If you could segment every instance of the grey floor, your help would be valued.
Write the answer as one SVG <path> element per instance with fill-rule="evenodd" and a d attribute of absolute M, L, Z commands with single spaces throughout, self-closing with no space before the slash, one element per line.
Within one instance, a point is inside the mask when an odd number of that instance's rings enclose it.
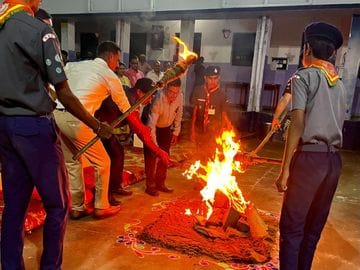
<path fill-rule="evenodd" d="M 160 251 L 154 250 L 148 245 L 139 245 L 129 232 L 129 227 L 134 234 L 139 228 L 130 224 L 141 226 L 146 223 L 146 217 L 154 208 L 163 206 L 162 202 L 174 199 L 197 187 L 194 181 L 187 180 L 182 176 L 183 168 L 173 168 L 169 170 L 168 184 L 176 189 L 173 194 L 162 194 L 158 197 L 151 197 L 145 194 L 143 182 L 134 185 L 129 188 L 135 193 L 130 197 L 124 198 L 121 212 L 115 216 L 104 220 L 96 220 L 91 217 L 76 221 L 69 220 L 64 246 L 64 256 L 63 269 L 128 269 L 250 269 L 261 269 L 254 266 L 231 266 L 222 264 L 205 257 L 190 257 L 186 255 L 164 249 Z M 313 265 L 314 270 L 332 269 L 351 270 L 360 269 L 360 193 L 360 152 L 342 151 L 343 171 L 328 221 L 317 249 Z M 279 214 L 282 200 L 282 195 L 277 192 L 273 183 L 279 171 L 279 165 L 259 164 L 251 167 L 237 179 L 242 190 L 258 208 L 277 215 Z M 24 258 L 27 269 L 38 269 L 42 245 L 42 232 L 40 228 L 25 238 Z M 268 144 L 260 154 L 267 157 L 281 158 L 283 147 L 283 142 L 275 141 Z M 243 147 L 248 151 L 252 149 L 260 142 L 256 139 L 243 141 Z M 127 244 L 115 242 L 120 234 L 127 236 Z M 184 145 L 180 144 L 183 148 L 185 153 L 187 149 Z"/>

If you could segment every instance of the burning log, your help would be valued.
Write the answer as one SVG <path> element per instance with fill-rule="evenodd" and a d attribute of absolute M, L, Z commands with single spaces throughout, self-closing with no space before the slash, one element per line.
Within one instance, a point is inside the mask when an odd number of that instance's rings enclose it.
<path fill-rule="evenodd" d="M 262 238 L 268 235 L 266 226 L 258 214 L 256 209 L 253 204 L 247 202 L 243 196 L 241 191 L 238 186 L 233 171 L 244 172 L 242 169 L 242 160 L 235 160 L 239 153 L 240 146 L 231 139 L 236 135 L 232 132 L 225 131 L 216 141 L 222 147 L 222 153 L 217 149 L 214 160 L 207 163 L 207 165 L 202 165 L 197 161 L 185 174 L 189 179 L 194 175 L 206 182 L 206 185 L 200 192 L 208 209 L 206 217 L 206 221 L 198 217 L 196 219 L 199 221 L 194 228 L 200 233 L 208 235 L 210 237 L 222 236 L 225 231 L 229 228 L 235 229 L 240 228 L 242 233 L 248 232 L 254 238 Z"/>
<path fill-rule="evenodd" d="M 251 236 L 255 238 L 263 238 L 267 236 L 268 236 L 268 231 L 267 233 L 268 228 L 264 221 L 261 218 L 257 210 L 253 204 L 249 204 L 245 211 L 245 216 L 246 214 L 248 224 L 249 224 Z"/>
<path fill-rule="evenodd" d="M 230 236 L 228 234 L 237 234 L 243 237 L 250 236 L 254 238 L 264 238 L 268 236 L 268 227 L 260 217 L 256 208 L 252 203 L 248 204 L 244 213 L 240 213 L 231 205 L 229 199 L 224 194 L 217 192 L 214 199 L 213 210 L 209 218 L 207 219 L 200 215 L 194 215 L 197 222 L 194 226 L 194 229 L 201 234 L 211 238 L 219 238 L 224 239 Z"/>
<path fill-rule="evenodd" d="M 264 238 L 258 238 L 250 237 L 250 229 L 246 224 L 247 222 L 245 214 L 241 214 L 236 228 L 229 227 L 225 230 L 221 227 L 216 227 L 211 225 L 205 226 L 206 220 L 200 218 L 204 223 L 199 225 L 198 218 L 200 216 L 201 211 L 196 215 L 198 209 L 202 209 L 204 204 L 201 200 L 196 199 L 198 194 L 190 193 L 171 202 L 160 214 L 154 212 L 150 219 L 151 221 L 144 226 L 143 230 L 139 233 L 138 238 L 148 243 L 162 247 L 179 251 L 191 256 L 208 256 L 222 262 L 241 263 L 264 263 L 269 261 L 277 245 L 276 241 L 278 226 L 278 221 L 272 216 L 268 216 L 264 213 L 260 211 L 260 217 L 264 219 L 269 227 L 269 236 Z"/>

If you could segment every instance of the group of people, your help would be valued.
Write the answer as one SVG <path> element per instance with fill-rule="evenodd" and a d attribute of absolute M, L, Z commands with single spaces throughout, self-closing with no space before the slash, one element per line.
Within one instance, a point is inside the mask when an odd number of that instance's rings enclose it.
<path fill-rule="evenodd" d="M 142 78 L 149 78 L 155 83 L 162 79 L 164 72 L 168 69 L 172 67 L 172 64 L 169 62 L 164 63 L 163 69 L 161 69 L 161 63 L 159 60 L 155 60 L 152 64 L 152 66 L 147 62 L 144 54 L 140 54 L 139 57 L 135 55 L 131 57 L 128 70 L 126 68 L 126 64 L 120 61 L 120 66 L 115 71 L 122 83 L 124 87 L 134 87 L 137 81 Z"/>
<path fill-rule="evenodd" d="M 128 195 L 121 185 L 119 169 L 123 166 L 124 150 L 115 135 L 115 129 L 110 124 L 148 91 L 153 89 L 153 81 L 131 70 L 136 70 L 136 59 L 131 59 L 129 70 L 126 74 L 130 84 L 128 91 L 124 90 L 122 81 L 114 72 L 122 66 L 119 62 L 121 50 L 115 43 L 108 41 L 99 44 L 96 59 L 64 64 L 57 36 L 51 27 L 33 16 L 39 10 L 40 0 L 5 0 L 0 7 L 0 71 L 3 76 L 0 89 L 0 156 L 2 168 L 2 183 L 4 202 L 1 231 L 1 269 L 24 269 L 23 252 L 23 223 L 32 192 L 35 186 L 42 199 L 46 215 L 43 234 L 43 250 L 40 269 L 61 269 L 64 234 L 68 214 L 75 219 L 91 214 L 100 219 L 115 214 L 120 210 L 118 195 Z M 285 193 L 280 223 L 280 269 L 310 269 L 316 246 L 327 218 L 341 170 L 341 159 L 338 151 L 342 143 L 341 128 L 343 124 L 345 111 L 345 88 L 329 60 L 342 44 L 342 37 L 339 29 L 324 23 L 313 23 L 305 29 L 303 67 L 296 72 L 290 82 L 292 108 L 290 128 L 280 175 L 276 182 L 278 190 Z M 177 142 L 181 127 L 182 107 L 181 81 L 177 79 L 169 83 L 150 100 L 144 101 L 140 108 L 129 114 L 126 120 L 130 127 L 144 142 L 146 193 L 152 196 L 158 196 L 159 192 L 172 192 L 171 188 L 165 185 L 170 146 Z M 192 119 L 191 139 L 205 144 L 206 134 L 214 134 L 231 125 L 227 114 L 226 97 L 219 87 L 220 71 L 219 66 L 208 66 L 204 73 L 204 83 L 198 86 L 193 96 L 194 108 Z M 72 160 L 73 155 L 95 136 L 102 138 L 83 154 L 95 168 L 95 190 L 94 211 L 85 205 L 85 194 L 81 160 Z M 50 93 L 52 87 L 56 93 L 57 102 Z"/>
<path fill-rule="evenodd" d="M 39 7 L 41 1 L 29 0 L 7 0 L 1 5 L 0 28 L 0 45 L 1 55 L 0 68 L 6 79 L 2 83 L 0 93 L 0 152 L 2 168 L 2 183 L 4 199 L 1 233 L 1 257 L 2 269 L 24 269 L 24 264 L 22 256 L 23 242 L 23 225 L 28 203 L 35 186 L 41 197 L 47 214 L 44 225 L 44 249 L 41 259 L 41 269 L 61 269 L 63 240 L 68 213 L 75 219 L 91 214 L 98 218 L 103 218 L 116 214 L 120 209 L 117 194 L 123 195 L 124 191 L 119 184 L 119 171 L 116 162 L 121 159 L 111 158 L 123 155 L 122 146 L 114 136 L 115 130 L 110 124 L 113 119 L 102 118 L 100 108 L 110 98 L 118 113 L 123 113 L 138 99 L 148 90 L 153 88 L 152 80 L 145 78 L 138 78 L 126 94 L 119 78 L 114 72 L 119 66 L 121 50 L 115 43 L 108 41 L 102 42 L 97 48 L 97 57 L 93 60 L 70 62 L 64 65 L 58 39 L 51 26 L 39 18 L 33 18 Z M 149 126 L 145 126 L 140 119 L 140 110 L 130 113 L 125 119 L 134 132 L 138 134 L 147 148 L 147 157 L 152 161 L 157 160 L 156 164 L 146 164 L 148 173 L 156 191 L 171 192 L 170 188 L 165 186 L 166 170 L 169 159 L 168 136 L 174 143 L 179 134 L 182 112 L 182 100 L 180 92 L 180 79 L 169 83 L 154 98 L 154 110 L 148 110 Z M 85 203 L 85 194 L 81 160 L 73 160 L 74 153 L 78 151 L 96 135 L 101 138 L 83 154 L 95 168 L 95 190 L 94 209 L 89 209 Z M 170 129 L 175 120 L 175 130 Z M 115 114 L 104 114 L 111 118 Z"/>

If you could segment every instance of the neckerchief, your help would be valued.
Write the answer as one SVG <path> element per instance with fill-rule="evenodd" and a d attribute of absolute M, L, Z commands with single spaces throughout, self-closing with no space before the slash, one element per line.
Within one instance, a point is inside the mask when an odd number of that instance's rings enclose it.
<path fill-rule="evenodd" d="M 209 122 L 209 114 L 210 104 L 211 94 L 212 94 L 219 89 L 218 87 L 212 90 L 213 91 L 206 90 L 206 94 L 204 110 L 203 128 L 204 132 L 206 132 L 206 129 Z"/>
<path fill-rule="evenodd" d="M 34 16 L 34 13 L 30 7 L 25 1 L 21 0 L 5 0 L 0 6 L 0 29 L 1 29 L 9 18 L 13 15 L 18 12 L 24 11 L 31 15 L 32 16 Z"/>
<path fill-rule="evenodd" d="M 309 66 L 310 67 L 314 67 L 320 69 L 324 74 L 326 78 L 329 85 L 330 86 L 334 86 L 339 78 L 339 76 L 333 64 L 324 60 L 316 59 L 317 60 L 312 60 Z"/>
<path fill-rule="evenodd" d="M 210 99 L 210 93 L 207 92 L 205 100 L 204 112 L 203 123 L 203 128 L 204 132 L 206 131 L 207 125 L 209 121 L 209 115 Z"/>

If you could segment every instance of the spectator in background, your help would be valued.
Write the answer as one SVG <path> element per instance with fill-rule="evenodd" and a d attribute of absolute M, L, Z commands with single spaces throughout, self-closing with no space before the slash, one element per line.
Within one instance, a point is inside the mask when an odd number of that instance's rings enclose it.
<path fill-rule="evenodd" d="M 146 58 L 145 54 L 140 54 L 139 57 L 139 70 L 141 70 L 145 76 L 150 70 L 152 70 L 152 69 L 150 65 L 146 60 Z"/>
<path fill-rule="evenodd" d="M 202 57 L 199 57 L 194 67 L 195 80 L 194 81 L 194 86 L 198 86 L 204 84 L 205 67 L 204 64 L 204 57 L 200 56 Z"/>
<path fill-rule="evenodd" d="M 290 78 L 285 88 L 284 92 L 277 105 L 274 113 L 272 123 L 272 127 L 270 128 L 274 129 L 276 127 L 278 130 L 281 126 L 281 122 L 280 122 L 282 115 L 287 113 L 288 111 L 287 107 L 291 100 L 291 95 L 292 97 L 291 90 L 291 78 Z"/>
<path fill-rule="evenodd" d="M 193 98 L 194 94 L 195 88 L 204 84 L 204 81 L 205 67 L 203 63 L 204 63 L 204 56 L 203 58 L 202 56 L 198 58 L 194 67 L 194 83 L 192 91 L 190 95 L 190 100 L 191 104 L 194 104 Z"/>
<path fill-rule="evenodd" d="M 119 78 L 123 86 L 124 90 L 131 88 L 131 84 L 129 78 L 125 75 L 126 71 L 126 67 L 125 63 L 121 62 L 119 62 L 119 66 L 115 71 L 115 72 Z"/>
<path fill-rule="evenodd" d="M 154 67 L 152 71 L 151 69 L 146 75 L 146 79 L 147 78 L 151 79 L 154 83 L 156 83 L 162 78 L 164 74 L 161 70 L 161 65 L 160 61 L 156 60 L 154 63 Z"/>
<path fill-rule="evenodd" d="M 163 72 L 165 72 L 169 69 L 173 67 L 173 64 L 170 62 L 168 61 L 164 63 L 163 68 Z"/>
<path fill-rule="evenodd" d="M 277 128 L 278 130 L 281 126 L 280 120 L 283 115 L 283 114 L 287 114 L 288 110 L 288 106 L 291 100 L 291 94 L 292 96 L 291 89 L 291 78 L 290 78 L 287 83 L 282 96 L 279 101 L 277 105 L 273 116 L 272 125 L 272 129 Z M 301 47 L 301 51 L 299 57 L 299 62 L 298 69 L 303 67 L 302 61 L 303 55 L 303 51 Z"/>
<path fill-rule="evenodd" d="M 128 78 L 130 80 L 131 86 L 132 87 L 134 87 L 136 83 L 137 80 L 141 78 L 144 78 L 144 73 L 140 70 L 139 69 L 139 60 L 137 56 L 133 56 L 130 61 L 130 67 L 125 73 L 125 74 Z"/>

